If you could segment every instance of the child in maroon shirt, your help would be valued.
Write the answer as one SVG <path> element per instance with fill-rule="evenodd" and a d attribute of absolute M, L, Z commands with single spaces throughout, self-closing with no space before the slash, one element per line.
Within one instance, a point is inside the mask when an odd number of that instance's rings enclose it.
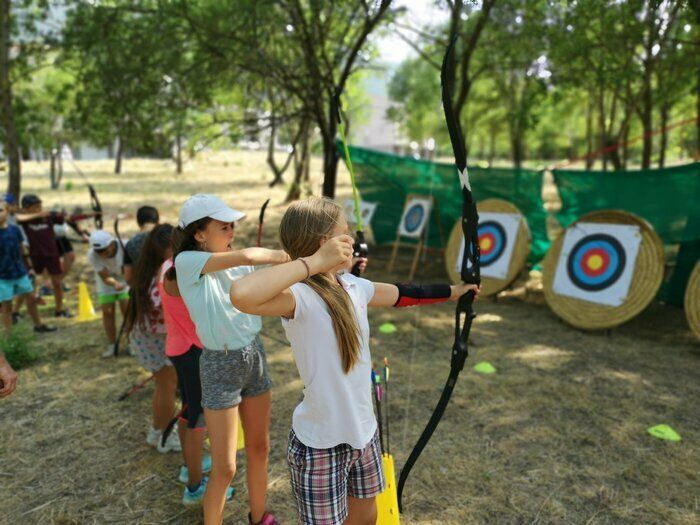
<path fill-rule="evenodd" d="M 50 275 L 55 299 L 55 317 L 72 317 L 68 310 L 63 307 L 63 289 L 62 282 L 63 270 L 53 225 L 62 224 L 67 220 L 80 220 L 87 216 L 76 216 L 66 217 L 63 213 L 43 212 L 41 199 L 37 196 L 32 194 L 23 195 L 21 200 L 22 214 L 17 217 L 29 241 L 30 248 L 29 252 L 35 272 L 39 276 L 46 269 Z"/>

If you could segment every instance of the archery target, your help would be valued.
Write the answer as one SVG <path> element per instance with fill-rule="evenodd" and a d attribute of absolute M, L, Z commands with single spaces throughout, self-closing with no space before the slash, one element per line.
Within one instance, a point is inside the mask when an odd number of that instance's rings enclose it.
<path fill-rule="evenodd" d="M 411 197 L 406 203 L 399 225 L 399 235 L 411 238 L 417 238 L 421 236 L 430 216 L 432 203 L 430 199 L 415 197 Z"/>
<path fill-rule="evenodd" d="M 482 276 L 505 280 L 508 274 L 521 219 L 521 215 L 510 213 L 482 212 L 479 216 L 478 232 L 480 251 L 480 270 Z M 455 271 L 460 272 L 464 250 L 464 239 L 462 238 L 461 245 L 454 266 Z"/>
<path fill-rule="evenodd" d="M 370 224 L 377 206 L 377 203 L 371 203 L 360 200 L 360 214 L 363 226 Z M 344 203 L 344 207 L 346 218 L 349 224 L 356 225 L 356 217 L 353 199 L 347 199 Z"/>
<path fill-rule="evenodd" d="M 613 306 L 621 306 L 628 296 L 636 259 L 641 243 L 640 227 L 633 225 L 594 223 L 579 223 L 566 232 L 553 283 L 553 291 L 558 294 L 595 303 Z"/>

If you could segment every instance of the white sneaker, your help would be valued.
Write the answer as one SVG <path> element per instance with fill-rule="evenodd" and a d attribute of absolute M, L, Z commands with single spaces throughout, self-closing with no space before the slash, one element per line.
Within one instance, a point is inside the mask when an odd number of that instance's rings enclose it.
<path fill-rule="evenodd" d="M 177 429 L 173 429 L 166 439 L 165 445 L 161 444 L 160 434 L 157 442 L 157 450 L 162 453 L 173 452 L 181 452 L 182 449 Z M 162 436 L 162 432 L 160 433 Z"/>
<path fill-rule="evenodd" d="M 154 428 L 150 427 L 148 431 L 146 440 L 148 444 L 154 447 L 158 447 L 159 446 L 162 434 L 162 431 Z"/>
<path fill-rule="evenodd" d="M 106 358 L 115 356 L 114 355 L 114 349 L 115 345 L 113 344 L 109 344 L 108 346 L 107 344 L 107 348 L 101 355 L 101 357 Z"/>

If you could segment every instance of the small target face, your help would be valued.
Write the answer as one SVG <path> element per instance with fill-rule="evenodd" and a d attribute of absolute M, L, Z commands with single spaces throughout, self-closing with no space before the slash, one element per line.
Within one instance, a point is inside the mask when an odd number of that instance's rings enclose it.
<path fill-rule="evenodd" d="M 423 222 L 425 214 L 425 208 L 420 204 L 413 204 L 409 209 L 405 215 L 404 225 L 407 232 L 412 233 L 418 230 L 421 226 Z"/>
<path fill-rule="evenodd" d="M 607 234 L 593 234 L 585 237 L 576 243 L 570 253 L 567 262 L 567 272 L 572 283 L 583 290 L 590 291 L 600 291 L 613 285 L 620 277 L 625 269 L 626 257 L 622 244 L 612 236 Z"/>
<path fill-rule="evenodd" d="M 481 266 L 487 266 L 492 264 L 500 258 L 506 248 L 508 240 L 506 232 L 500 223 L 493 221 L 486 221 L 478 225 L 478 233 L 480 252 L 481 255 L 480 260 Z"/>

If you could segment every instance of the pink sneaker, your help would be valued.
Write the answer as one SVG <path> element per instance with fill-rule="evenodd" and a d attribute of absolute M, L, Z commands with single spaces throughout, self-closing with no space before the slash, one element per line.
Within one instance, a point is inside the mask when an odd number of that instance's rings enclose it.
<path fill-rule="evenodd" d="M 261 520 L 256 523 L 252 521 L 251 513 L 248 514 L 248 521 L 249 525 L 281 525 L 279 521 L 275 517 L 274 515 L 269 512 L 265 512 Z"/>

